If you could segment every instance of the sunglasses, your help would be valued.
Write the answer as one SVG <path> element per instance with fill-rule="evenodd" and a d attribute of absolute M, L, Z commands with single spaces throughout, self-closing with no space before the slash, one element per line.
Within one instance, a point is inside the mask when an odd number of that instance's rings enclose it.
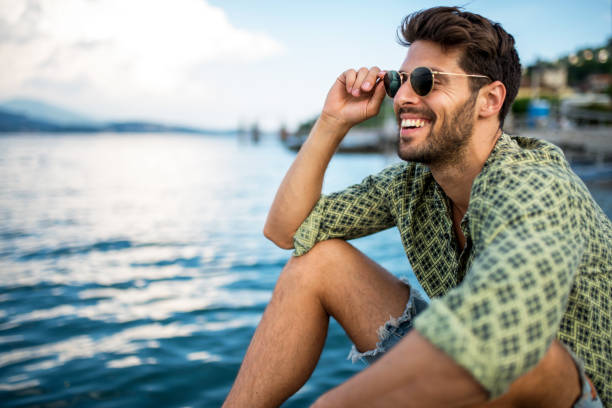
<path fill-rule="evenodd" d="M 401 86 L 409 79 L 411 85 L 416 94 L 420 96 L 425 96 L 430 93 L 433 88 L 435 79 L 435 75 L 446 75 L 472 77 L 486 78 L 490 80 L 489 76 L 471 74 L 453 73 L 434 71 L 427 67 L 418 67 L 409 73 L 401 71 L 387 71 L 384 75 L 383 80 L 386 92 L 392 98 L 395 96 Z"/>

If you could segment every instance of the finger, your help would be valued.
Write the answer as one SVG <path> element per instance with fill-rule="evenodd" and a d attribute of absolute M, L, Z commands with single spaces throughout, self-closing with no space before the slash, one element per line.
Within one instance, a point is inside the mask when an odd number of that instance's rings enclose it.
<path fill-rule="evenodd" d="M 373 99 L 374 103 L 380 108 L 382 102 L 386 96 L 387 95 L 383 81 L 379 81 L 376 85 L 375 87 Z"/>
<path fill-rule="evenodd" d="M 380 68 L 376 67 L 372 67 L 368 72 L 361 87 L 361 89 L 367 92 L 371 91 L 376 83 L 376 78 L 377 80 L 378 75 L 381 71 Z"/>
<path fill-rule="evenodd" d="M 360 91 L 363 83 L 369 72 L 367 68 L 360 68 L 357 74 L 357 77 L 355 81 L 354 85 L 352 89 L 352 95 L 356 97 L 360 96 Z"/>
<path fill-rule="evenodd" d="M 386 93 L 383 82 L 379 81 L 375 86 L 373 94 L 368 103 L 366 110 L 366 115 L 369 117 L 375 116 L 379 114 L 382 103 L 386 95 Z"/>
<path fill-rule="evenodd" d="M 353 86 L 355 82 L 357 75 L 356 71 L 352 69 L 348 69 L 350 70 L 345 71 L 341 76 L 344 80 L 346 91 L 349 95 L 352 91 Z"/>

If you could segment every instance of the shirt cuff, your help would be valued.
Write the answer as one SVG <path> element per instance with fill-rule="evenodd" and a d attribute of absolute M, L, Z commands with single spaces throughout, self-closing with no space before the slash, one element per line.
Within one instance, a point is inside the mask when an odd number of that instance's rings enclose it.
<path fill-rule="evenodd" d="M 293 237 L 294 249 L 293 256 L 300 256 L 305 254 L 317 243 L 324 209 L 326 200 L 324 196 L 321 196 L 308 216 L 300 226 Z"/>
<path fill-rule="evenodd" d="M 497 398 L 507 391 L 511 383 L 510 379 L 503 381 L 498 374 L 495 355 L 491 345 L 474 335 L 470 330 L 447 306 L 441 299 L 433 299 L 427 309 L 417 316 L 413 326 L 416 330 L 436 347 L 446 353 L 458 364 L 467 370 L 490 394 L 490 399 Z"/>

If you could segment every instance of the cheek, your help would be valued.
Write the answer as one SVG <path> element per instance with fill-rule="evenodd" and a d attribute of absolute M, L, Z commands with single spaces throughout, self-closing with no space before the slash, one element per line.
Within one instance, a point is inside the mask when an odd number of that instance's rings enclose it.
<path fill-rule="evenodd" d="M 424 104 L 434 115 L 436 122 L 443 123 L 444 119 L 448 117 L 452 112 L 452 108 L 454 105 L 452 101 L 446 94 L 438 93 L 429 95 L 425 99 Z"/>

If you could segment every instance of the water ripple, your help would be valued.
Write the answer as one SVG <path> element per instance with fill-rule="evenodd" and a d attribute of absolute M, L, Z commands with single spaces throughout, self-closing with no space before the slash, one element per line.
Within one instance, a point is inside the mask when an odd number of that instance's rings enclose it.
<path fill-rule="evenodd" d="M 35 259 L 56 258 L 66 256 L 87 254 L 95 251 L 104 252 L 121 250 L 133 247 L 132 241 L 127 240 L 113 240 L 109 241 L 100 241 L 93 244 L 82 246 L 65 246 L 53 249 L 47 248 L 42 248 L 25 254 L 18 257 L 17 261 L 27 261 Z"/>
<path fill-rule="evenodd" d="M 183 325 L 176 323 L 165 325 L 156 323 L 129 328 L 115 334 L 97 338 L 87 335 L 76 336 L 64 341 L 23 348 L 0 353 L 0 367 L 5 367 L 15 364 L 43 359 L 47 359 L 47 363 L 44 367 L 48 369 L 64 364 L 75 359 L 90 358 L 105 353 L 113 355 L 128 355 L 136 353 L 144 347 L 151 347 L 155 348 L 158 344 L 152 339 L 168 339 L 189 336 L 201 329 L 198 325 Z M 38 365 L 34 368 L 39 369 L 44 366 Z"/>
<path fill-rule="evenodd" d="M 155 261 L 156 262 L 134 262 L 129 265 L 135 267 L 164 267 L 173 265 L 177 265 L 186 268 L 196 268 L 202 265 L 202 256 L 195 256 L 190 258 L 184 258 L 182 257 L 171 259 Z"/>

